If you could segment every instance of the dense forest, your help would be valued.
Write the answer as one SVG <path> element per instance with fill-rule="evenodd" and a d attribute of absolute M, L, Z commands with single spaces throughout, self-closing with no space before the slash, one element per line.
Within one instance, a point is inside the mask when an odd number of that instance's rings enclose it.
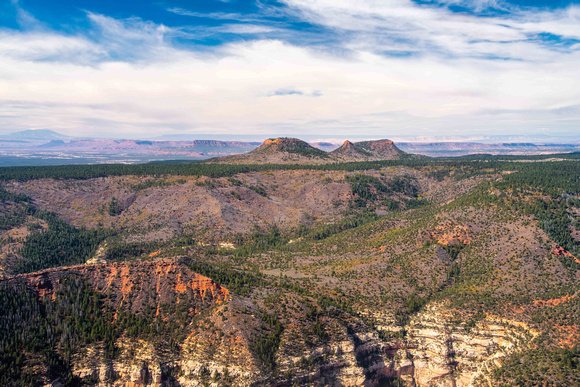
<path fill-rule="evenodd" d="M 427 166 L 438 166 L 446 168 L 466 168 L 477 171 L 492 169 L 497 170 L 508 170 L 514 167 L 514 162 L 522 163 L 535 169 L 534 165 L 525 161 L 539 161 L 556 157 L 571 161 L 580 158 L 580 154 L 574 153 L 560 155 L 519 157 L 513 156 L 480 156 L 465 158 L 436 159 L 427 157 L 396 160 L 361 162 L 336 163 L 317 165 L 269 164 L 255 165 L 242 165 L 214 164 L 203 162 L 171 162 L 140 164 L 67 165 L 59 166 L 19 167 L 6 167 L 0 168 L 0 181 L 40 179 L 44 178 L 63 179 L 87 179 L 100 177 L 129 175 L 146 176 L 172 175 L 191 176 L 228 177 L 240 173 L 277 170 L 331 170 L 360 171 L 378 169 L 393 166 L 407 166 L 413 168 L 419 168 Z M 573 168 L 574 162 L 557 162 L 558 165 L 568 165 Z"/>
<path fill-rule="evenodd" d="M 4 386 L 35 386 L 42 385 L 40 376 L 46 374 L 51 381 L 60 380 L 67 386 L 81 385 L 81 380 L 70 372 L 71 357 L 79 345 L 97 342 L 102 342 L 108 357 L 114 355 L 114 342 L 119 333 L 110 323 L 112 315 L 103 305 L 99 294 L 92 291 L 81 278 L 64 278 L 61 285 L 56 291 L 55 301 L 45 299 L 40 301 L 35 293 L 22 282 L 0 283 L 0 325 L 3 333 L 0 343 L 0 383 Z M 35 354 L 33 359 L 26 359 L 25 353 Z"/>

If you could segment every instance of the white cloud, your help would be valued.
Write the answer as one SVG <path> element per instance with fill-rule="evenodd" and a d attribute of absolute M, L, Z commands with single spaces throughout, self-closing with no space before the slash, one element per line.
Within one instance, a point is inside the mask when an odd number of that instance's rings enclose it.
<path fill-rule="evenodd" d="M 556 34 L 575 34 L 576 9 L 539 15 L 522 15 L 504 20 L 452 14 L 439 8 L 419 8 L 409 1 L 287 0 L 288 5 L 300 10 L 310 22 L 351 33 L 343 45 L 352 55 L 338 57 L 328 50 L 294 45 L 274 39 L 246 41 L 221 46 L 216 56 L 174 47 L 170 39 L 186 32 L 135 19 L 117 20 L 101 15 L 87 14 L 95 28 L 90 36 L 67 36 L 53 32 L 22 32 L 5 30 L 0 33 L 0 125 L 7 131 L 32 128 L 46 128 L 77 135 L 125 136 L 154 135 L 179 131 L 203 133 L 256 133 L 297 135 L 316 132 L 322 135 L 430 136 L 509 131 L 519 135 L 535 130 L 573 131 L 580 123 L 580 79 L 577 75 L 580 52 L 559 52 L 528 40 L 525 33 L 551 30 Z M 222 25 L 221 32 L 256 34 L 272 32 L 259 25 Z M 412 51 L 418 53 L 409 58 L 383 55 L 383 50 Z M 483 59 L 489 56 L 512 58 L 504 61 Z"/>
<path fill-rule="evenodd" d="M 90 61 L 106 52 L 99 45 L 95 44 L 84 38 L 63 36 L 55 33 L 45 32 L 33 32 L 17 33 L 5 31 L 0 31 L 0 56 L 26 61 L 59 60 L 73 60 L 79 62 Z"/>
<path fill-rule="evenodd" d="M 37 29 L 43 27 L 42 23 L 37 20 L 34 16 L 21 7 L 19 0 L 11 0 L 11 3 L 14 8 L 16 12 L 16 20 L 18 24 L 24 28 L 31 29 Z"/>
<path fill-rule="evenodd" d="M 261 20 L 257 15 L 249 15 L 237 13 L 217 12 L 206 13 L 189 11 L 189 10 L 177 7 L 172 7 L 165 9 L 169 12 L 177 14 L 183 16 L 189 16 L 198 18 L 202 18 L 220 20 L 225 20 L 241 22 L 253 22 Z"/>
<path fill-rule="evenodd" d="M 274 28 L 261 25 L 245 24 L 230 24 L 222 27 L 217 28 L 218 33 L 219 32 L 235 34 L 262 34 L 272 32 L 277 30 Z"/>
<path fill-rule="evenodd" d="M 570 38 L 580 39 L 580 6 L 571 6 L 563 10 L 549 12 L 545 11 L 540 13 L 529 13 L 521 15 L 517 22 L 516 27 L 520 28 L 524 31 L 534 33 L 549 33 Z"/>
<path fill-rule="evenodd" d="M 313 23 L 324 25 L 330 28 L 352 32 L 348 44 L 351 49 L 359 49 L 378 52 L 382 49 L 391 50 L 395 41 L 399 49 L 430 53 L 437 52 L 443 55 L 505 58 L 523 60 L 552 60 L 560 53 L 529 39 L 529 34 L 548 33 L 571 38 L 580 37 L 580 7 L 570 7 L 562 11 L 558 11 L 534 13 L 526 10 L 516 10 L 505 17 L 479 17 L 474 15 L 455 13 L 445 8 L 437 7 L 419 7 L 410 0 L 379 1 L 375 0 L 283 0 L 288 6 L 301 11 L 304 17 Z M 473 8 L 495 7 L 500 9 L 503 5 L 492 0 L 471 1 L 451 0 L 447 2 L 469 5 Z"/>

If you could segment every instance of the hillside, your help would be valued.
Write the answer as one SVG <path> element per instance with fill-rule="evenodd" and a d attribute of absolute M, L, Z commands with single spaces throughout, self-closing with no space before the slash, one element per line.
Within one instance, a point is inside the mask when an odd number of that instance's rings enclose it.
<path fill-rule="evenodd" d="M 339 161 L 366 161 L 389 160 L 395 160 L 404 157 L 405 153 L 395 146 L 393 142 L 389 140 L 366 141 L 353 143 L 347 140 L 343 144 L 343 145 L 330 153 L 330 156 Z"/>
<path fill-rule="evenodd" d="M 575 158 L 560 161 L 471 159 L 405 159 L 336 164 L 262 165 L 192 164 L 25 169 L 3 170 L 0 194 L 0 301 L 0 383 L 4 385 L 44 385 L 56 381 L 65 385 L 135 385 L 212 386 L 332 385 L 399 386 L 577 385 L 580 365 L 580 236 L 580 165 Z M 292 154 L 302 143 L 272 143 L 261 151 Z M 367 144 L 354 151 L 391 152 L 387 142 L 377 147 Z"/>
<path fill-rule="evenodd" d="M 278 138 L 267 140 L 257 148 L 246 154 L 219 158 L 208 161 L 213 163 L 246 164 L 318 164 L 348 162 L 365 161 L 396 160 L 407 155 L 397 148 L 391 140 L 368 141 L 353 143 L 347 140 L 342 146 L 330 152 L 326 152 L 316 148 L 301 140 L 293 138 Z"/>
<path fill-rule="evenodd" d="M 235 164 L 319 164 L 331 161 L 328 155 L 328 153 L 316 148 L 301 140 L 294 138 L 278 138 L 274 139 L 268 139 L 255 149 L 245 154 L 223 157 L 216 159 L 209 160 L 208 162 Z"/>

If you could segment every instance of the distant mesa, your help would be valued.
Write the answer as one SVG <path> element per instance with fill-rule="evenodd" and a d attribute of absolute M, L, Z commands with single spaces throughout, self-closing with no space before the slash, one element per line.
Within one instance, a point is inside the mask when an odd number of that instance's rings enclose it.
<path fill-rule="evenodd" d="M 65 145 L 65 143 L 64 141 L 59 139 L 60 140 L 51 140 L 47 143 L 40 145 L 40 147 L 44 147 L 48 148 L 55 147 L 60 147 Z"/>
<path fill-rule="evenodd" d="M 280 137 L 265 140 L 260 146 L 248 153 L 209 160 L 210 163 L 245 164 L 321 164 L 341 162 L 368 161 L 391 160 L 399 159 L 407 154 L 396 147 L 391 140 L 368 141 L 353 143 L 347 140 L 342 146 L 331 152 L 326 152 L 312 146 L 306 142 L 296 138 Z"/>

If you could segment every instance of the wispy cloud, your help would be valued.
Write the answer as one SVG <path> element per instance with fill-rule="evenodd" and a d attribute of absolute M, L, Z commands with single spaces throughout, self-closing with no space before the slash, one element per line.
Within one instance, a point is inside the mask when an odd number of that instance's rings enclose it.
<path fill-rule="evenodd" d="M 224 20 L 242 22 L 255 22 L 263 19 L 257 15 L 250 14 L 250 15 L 238 13 L 216 12 L 211 12 L 207 13 L 191 11 L 189 10 L 177 7 L 172 7 L 165 9 L 169 12 L 184 16 L 188 16 L 198 18 L 202 18 L 220 20 Z"/>
<path fill-rule="evenodd" d="M 6 59 L 29 61 L 73 61 L 79 63 L 91 63 L 105 52 L 103 48 L 87 39 L 82 37 L 77 37 L 65 36 L 51 32 L 30 32 L 16 33 L 9 31 L 0 31 L 0 56 Z"/>
<path fill-rule="evenodd" d="M 270 96 L 279 96 L 298 95 L 303 95 L 305 94 L 301 91 L 293 89 L 280 89 L 271 93 Z"/>
<path fill-rule="evenodd" d="M 373 0 L 346 0 L 338 2 L 327 0 L 282 0 L 290 7 L 300 10 L 305 18 L 312 23 L 320 24 L 345 33 L 345 42 L 351 49 L 378 52 L 403 51 L 457 57 L 470 57 L 527 60 L 550 60 L 561 51 L 540 43 L 537 38 L 537 33 L 548 32 L 556 36 L 577 37 L 580 30 L 580 7 L 570 7 L 565 10 L 534 12 L 519 9 L 503 16 L 482 17 L 472 14 L 457 13 L 443 7 L 420 6 L 409 0 L 398 0 L 390 2 L 377 2 Z M 493 6 L 499 8 L 504 6 L 496 1 L 451 1 L 446 3 L 469 5 L 481 9 Z"/>
<path fill-rule="evenodd" d="M 11 0 L 11 3 L 14 8 L 16 12 L 16 19 L 19 25 L 24 28 L 29 29 L 37 29 L 43 27 L 43 24 L 39 21 L 30 13 L 20 6 L 20 0 Z"/>
<path fill-rule="evenodd" d="M 272 97 L 289 96 L 299 96 L 318 97 L 322 96 L 322 92 L 319 90 L 315 90 L 306 92 L 301 90 L 298 90 L 294 88 L 285 88 L 281 89 L 278 89 L 269 93 L 268 96 Z"/>
<path fill-rule="evenodd" d="M 573 6 L 558 11 L 518 9 L 481 17 L 474 12 L 456 12 L 447 6 L 458 5 L 480 12 L 505 5 L 490 1 L 415 2 L 408 0 L 283 0 L 285 5 L 259 14 L 201 13 L 172 9 L 188 17 L 213 19 L 216 23 L 170 26 L 138 18 L 118 19 L 88 11 L 85 16 L 90 29 L 69 34 L 44 28 L 0 29 L 0 125 L 7 130 L 30 128 L 49 128 L 70 134 L 126 136 L 185 131 L 204 133 L 273 133 L 298 135 L 315 132 L 323 136 L 356 133 L 379 137 L 459 135 L 509 131 L 524 135 L 534 130 L 576 133 L 580 123 L 580 42 L 580 8 Z M 213 38 L 219 42 L 199 50 L 199 40 Z"/>
<path fill-rule="evenodd" d="M 509 11 L 514 9 L 513 5 L 505 1 L 499 0 L 431 0 L 430 3 L 443 4 L 449 6 L 458 6 L 463 7 L 467 9 L 471 9 L 477 12 L 480 12 L 488 10 L 494 10 Z"/>

